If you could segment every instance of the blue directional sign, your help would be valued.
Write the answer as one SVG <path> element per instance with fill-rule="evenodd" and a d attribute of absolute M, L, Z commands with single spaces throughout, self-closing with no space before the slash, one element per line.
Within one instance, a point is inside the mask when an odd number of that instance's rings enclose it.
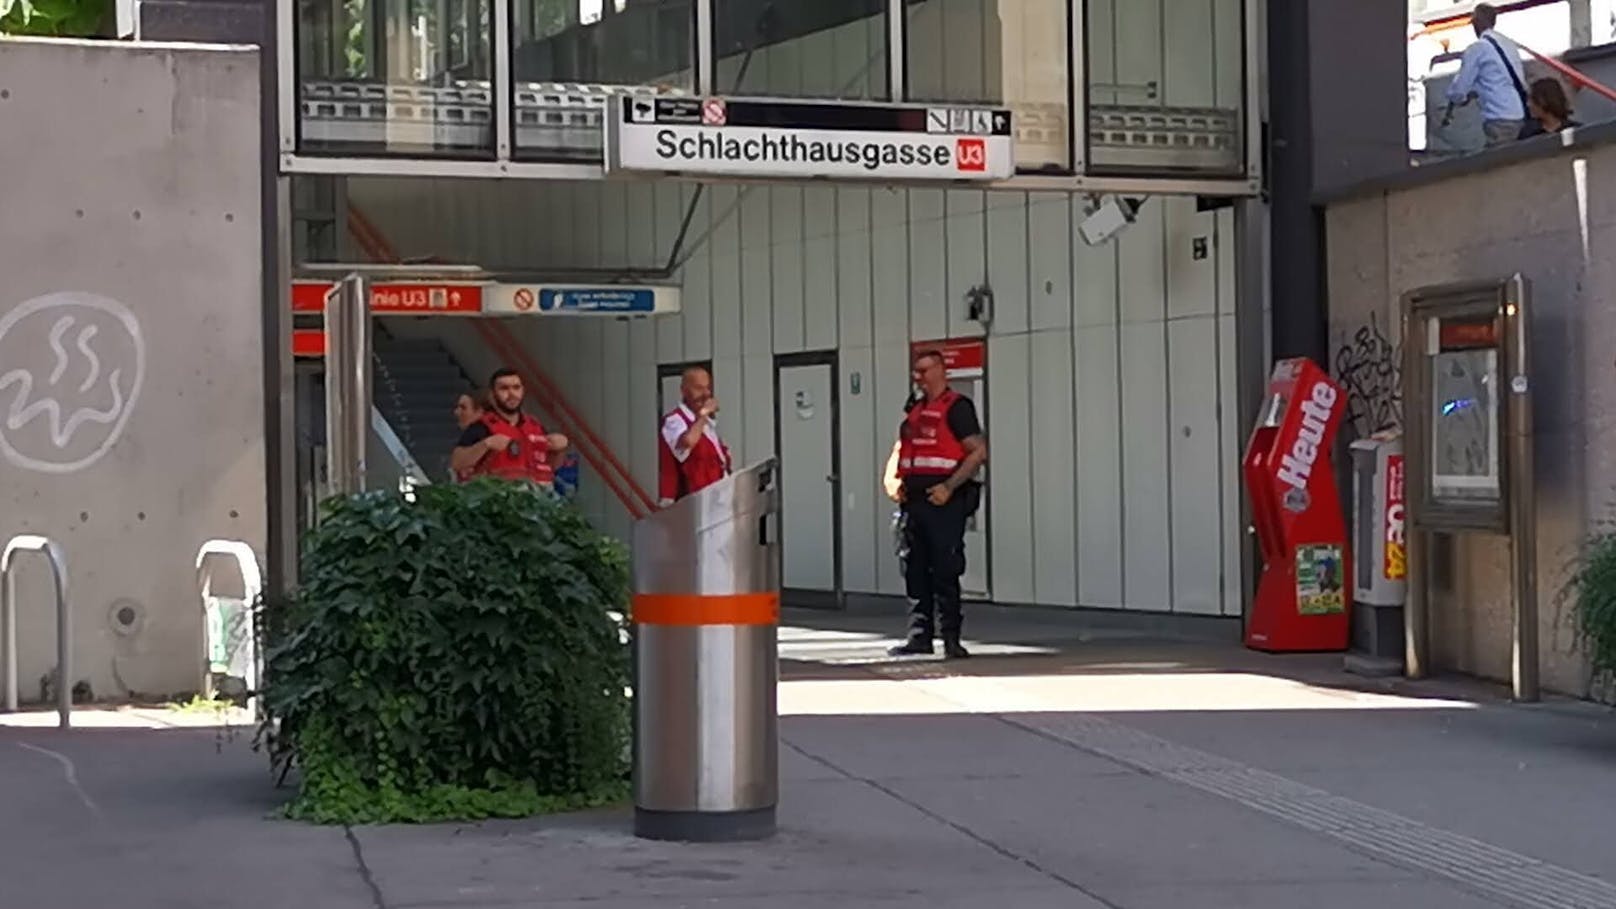
<path fill-rule="evenodd" d="M 578 288 L 544 288 L 539 291 L 538 308 L 544 312 L 615 313 L 651 313 L 655 311 L 655 292 L 649 288 L 618 288 L 606 287 L 592 288 L 582 287 Z"/>

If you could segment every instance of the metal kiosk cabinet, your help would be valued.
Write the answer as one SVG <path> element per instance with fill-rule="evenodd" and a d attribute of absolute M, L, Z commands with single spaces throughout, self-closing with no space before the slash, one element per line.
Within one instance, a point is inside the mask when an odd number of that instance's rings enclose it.
<path fill-rule="evenodd" d="M 635 833 L 649 839 L 699 841 L 763 839 L 774 834 L 778 787 L 777 633 L 779 613 L 780 549 L 774 529 L 778 507 L 777 472 L 773 459 L 740 471 L 636 523 L 633 534 L 634 752 Z"/>
<path fill-rule="evenodd" d="M 1353 550 L 1355 571 L 1353 613 L 1353 653 L 1348 655 L 1347 670 L 1372 675 L 1402 674 L 1405 652 L 1403 611 L 1406 592 L 1406 547 L 1405 462 L 1400 431 L 1391 428 L 1350 443 L 1353 477 Z"/>

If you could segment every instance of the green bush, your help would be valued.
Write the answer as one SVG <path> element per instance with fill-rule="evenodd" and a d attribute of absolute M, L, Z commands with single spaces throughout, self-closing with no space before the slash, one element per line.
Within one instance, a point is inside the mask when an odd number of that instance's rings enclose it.
<path fill-rule="evenodd" d="M 107 0 L 0 0 L 0 34 L 89 38 L 107 36 L 107 27 L 113 12 L 113 4 Z"/>
<path fill-rule="evenodd" d="M 1616 530 L 1601 530 L 1588 540 L 1568 585 L 1574 599 L 1579 637 L 1596 673 L 1616 674 Z"/>
<path fill-rule="evenodd" d="M 264 737 L 277 767 L 296 764 L 301 783 L 287 814 L 325 824 L 512 817 L 621 799 L 629 731 L 628 654 L 619 623 L 606 611 L 627 612 L 627 558 L 621 546 L 593 529 L 577 510 L 528 484 L 482 479 L 468 485 L 429 485 L 406 496 L 378 491 L 328 502 L 304 545 L 301 586 L 296 598 L 265 610 Z"/>

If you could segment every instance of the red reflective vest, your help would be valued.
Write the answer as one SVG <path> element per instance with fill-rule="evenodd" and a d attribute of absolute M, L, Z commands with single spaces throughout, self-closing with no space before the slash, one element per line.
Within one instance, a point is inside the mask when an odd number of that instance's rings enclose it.
<path fill-rule="evenodd" d="M 950 388 L 934 399 L 919 403 L 909 411 L 902 426 L 898 470 L 899 477 L 916 476 L 950 476 L 957 470 L 967 453 L 962 441 L 956 437 L 948 422 L 948 411 L 961 396 Z"/>
<path fill-rule="evenodd" d="M 472 472 L 479 476 L 494 476 L 507 479 L 528 479 L 541 484 L 554 484 L 553 466 L 548 463 L 549 448 L 547 435 L 541 424 L 534 418 L 525 414 L 520 415 L 517 423 L 513 424 L 495 413 L 487 413 L 481 420 L 491 433 L 508 437 L 512 440 L 504 451 L 489 451 Z"/>
<path fill-rule="evenodd" d="M 727 446 L 717 441 L 705 432 L 681 462 L 665 438 L 659 446 L 659 499 L 676 501 L 717 482 L 729 474 L 732 469 L 731 453 Z M 687 430 L 695 420 L 682 405 L 664 417 L 664 426 L 670 420 L 676 420 Z"/>

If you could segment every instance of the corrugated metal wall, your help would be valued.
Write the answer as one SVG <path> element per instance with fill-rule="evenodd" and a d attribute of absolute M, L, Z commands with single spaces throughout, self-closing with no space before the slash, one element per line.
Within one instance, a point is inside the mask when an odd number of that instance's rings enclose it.
<path fill-rule="evenodd" d="M 1151 199 L 1118 241 L 1094 249 L 1079 238 L 1084 199 L 1058 194 L 848 187 L 713 187 L 700 194 L 690 228 L 692 256 L 680 272 L 686 310 L 678 317 L 649 321 L 531 319 L 517 329 L 609 445 L 654 489 L 659 365 L 712 359 L 725 434 L 742 461 L 773 454 L 776 355 L 834 349 L 839 357 L 844 586 L 850 591 L 901 594 L 878 481 L 908 387 L 909 341 L 984 334 L 966 315 L 965 290 L 986 281 L 998 303 L 989 341 L 986 418 L 992 462 L 988 516 L 993 596 L 998 601 L 1234 615 L 1240 614 L 1238 448 L 1235 399 L 1234 226 L 1231 212 L 1200 213 L 1190 198 Z M 695 189 L 677 184 L 551 184 L 366 179 L 350 181 L 348 196 L 378 223 L 403 255 L 432 255 L 503 268 L 658 266 L 666 262 Z M 1128 80 L 1166 80 L 1177 103 L 1217 91 L 1217 55 L 1206 50 L 1210 11 L 1231 4 L 1218 0 L 1192 16 L 1114 17 L 1105 26 L 1132 65 Z M 626 532 L 627 517 L 598 481 L 586 482 L 582 501 L 607 526 Z M 787 48 L 758 51 L 751 66 L 770 75 L 813 62 Z M 968 15 L 981 0 L 944 0 Z M 943 30 L 971 41 L 981 30 Z"/>

